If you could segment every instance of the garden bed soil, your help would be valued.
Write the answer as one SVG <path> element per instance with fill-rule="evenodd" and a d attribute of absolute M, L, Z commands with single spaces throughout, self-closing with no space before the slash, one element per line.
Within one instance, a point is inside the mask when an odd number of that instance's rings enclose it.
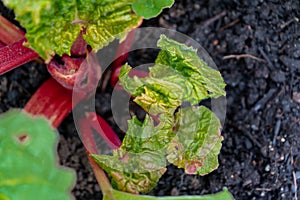
<path fill-rule="evenodd" d="M 209 53 L 219 68 L 227 84 L 227 115 L 222 134 L 224 138 L 223 145 L 219 159 L 220 167 L 207 176 L 184 175 L 183 170 L 170 165 L 167 172 L 162 178 L 157 186 L 150 194 L 159 196 L 170 195 L 185 195 L 208 194 L 220 191 L 226 186 L 236 199 L 293 199 L 300 198 L 300 50 L 300 2 L 292 0 L 282 1 L 274 1 L 252 0 L 245 1 L 231 0 L 219 0 L 199 1 L 184 0 L 175 2 L 172 8 L 166 10 L 155 19 L 144 21 L 143 26 L 165 27 L 179 31 L 191 37 L 200 43 Z M 58 129 L 60 134 L 60 141 L 58 151 L 61 163 L 66 166 L 74 168 L 77 173 L 77 183 L 72 192 L 77 200 L 86 200 L 101 199 L 101 193 L 88 163 L 84 149 L 75 129 L 71 114 L 64 121 Z M 4 112 L 11 108 L 22 108 L 34 92 L 49 76 L 44 65 L 31 62 L 0 77 L 0 112 Z M 110 109 L 110 93 L 97 94 L 96 103 L 97 110 L 109 123 L 113 122 Z M 0 13 L 13 22 L 13 13 L 5 8 L 0 1 Z"/>

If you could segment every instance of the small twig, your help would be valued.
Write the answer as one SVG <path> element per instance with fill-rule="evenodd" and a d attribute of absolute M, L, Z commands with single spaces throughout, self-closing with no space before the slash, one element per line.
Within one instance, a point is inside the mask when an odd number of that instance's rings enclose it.
<path fill-rule="evenodd" d="M 254 190 L 261 191 L 272 191 L 272 189 L 270 188 L 257 188 Z"/>
<path fill-rule="evenodd" d="M 273 68 L 273 64 L 267 55 L 261 47 L 258 47 L 258 49 L 261 54 L 267 62 L 269 66 Z"/>
<path fill-rule="evenodd" d="M 224 11 L 215 16 L 209 19 L 204 22 L 203 27 L 207 27 L 208 26 L 219 19 L 223 17 L 227 14 L 226 11 Z"/>
<path fill-rule="evenodd" d="M 276 140 L 280 130 L 281 124 L 281 119 L 278 119 L 276 122 L 274 133 L 273 142 L 274 147 L 276 144 Z"/>
<path fill-rule="evenodd" d="M 294 190 L 295 188 L 294 200 L 298 200 L 297 193 L 297 181 L 295 171 L 292 172 L 293 176 L 294 188 L 295 186 Z"/>
<path fill-rule="evenodd" d="M 281 25 L 280 26 L 281 29 L 283 29 L 289 25 L 294 22 L 299 22 L 299 19 L 296 17 L 294 17 L 294 18 L 290 20 L 285 23 L 284 23 Z"/>
<path fill-rule="evenodd" d="M 257 102 L 253 108 L 255 112 L 258 111 L 258 110 L 263 108 L 271 99 L 277 91 L 277 89 L 273 88 L 272 88 Z"/>
<path fill-rule="evenodd" d="M 292 172 L 293 178 L 294 188 L 295 186 L 294 190 L 295 188 L 295 194 L 293 195 L 295 195 L 293 200 L 298 200 L 297 189 L 298 189 L 297 184 L 297 179 L 294 169 Z M 290 158 L 290 164 L 293 165 L 294 165 L 294 163 L 293 154 L 291 150 L 290 151 L 290 156 L 291 160 Z"/>
<path fill-rule="evenodd" d="M 250 54 L 240 54 L 238 55 L 228 55 L 223 57 L 223 59 L 229 59 L 233 58 L 237 59 L 244 58 L 250 58 L 256 60 L 260 62 L 266 63 L 266 60 L 259 58 Z"/>
<path fill-rule="evenodd" d="M 235 19 L 234 21 L 230 22 L 230 23 L 223 26 L 218 30 L 218 32 L 222 31 L 230 27 L 235 25 L 236 24 L 241 20 L 239 19 Z"/>

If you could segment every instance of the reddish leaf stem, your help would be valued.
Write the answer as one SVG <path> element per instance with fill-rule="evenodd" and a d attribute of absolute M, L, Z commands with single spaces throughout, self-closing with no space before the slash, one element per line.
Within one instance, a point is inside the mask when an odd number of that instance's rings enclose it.
<path fill-rule="evenodd" d="M 90 163 L 95 175 L 97 181 L 100 186 L 101 190 L 102 190 L 103 194 L 105 194 L 109 200 L 114 200 L 114 197 L 112 193 L 112 187 L 109 180 L 108 179 L 105 173 L 93 159 L 89 156 L 92 152 L 87 151 L 87 155 Z"/>
<path fill-rule="evenodd" d="M 5 73 L 11 70 L 36 58 L 39 57 L 37 53 L 30 49 L 22 45 L 26 40 L 24 37 L 23 39 L 19 40 L 16 42 L 0 48 L 0 75 Z"/>
<path fill-rule="evenodd" d="M 79 102 L 72 103 L 72 91 L 68 90 L 63 87 L 52 78 L 50 78 L 45 82 L 41 85 L 35 93 L 27 103 L 24 109 L 28 112 L 34 115 L 44 115 L 52 123 L 53 127 L 57 127 L 63 120 L 72 110 L 72 105 L 74 106 Z"/>
<path fill-rule="evenodd" d="M 0 41 L 5 44 L 10 44 L 23 38 L 24 38 L 25 33 L 13 24 L 8 20 L 2 16 L 0 14 Z"/>
<path fill-rule="evenodd" d="M 87 53 L 87 42 L 83 39 L 82 34 L 82 32 L 80 32 L 76 40 L 73 44 L 71 48 L 71 55 L 73 56 L 77 56 L 77 57 L 81 56 L 85 56 Z"/>

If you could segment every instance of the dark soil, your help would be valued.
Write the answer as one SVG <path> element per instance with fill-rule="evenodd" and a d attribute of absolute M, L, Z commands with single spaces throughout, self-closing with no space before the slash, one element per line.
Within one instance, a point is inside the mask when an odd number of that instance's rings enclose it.
<path fill-rule="evenodd" d="M 172 8 L 164 11 L 158 18 L 150 20 L 144 22 L 143 26 L 157 26 L 169 28 L 179 31 L 197 40 L 210 54 L 219 68 L 227 84 L 227 116 L 223 131 L 224 140 L 222 149 L 219 157 L 220 165 L 218 169 L 204 177 L 188 175 L 184 175 L 183 171 L 173 166 L 169 166 L 168 170 L 151 194 L 161 196 L 166 195 L 201 194 L 216 193 L 226 186 L 236 199 L 295 199 L 300 198 L 300 70 L 300 2 L 295 0 L 277 1 L 250 0 L 246 1 L 230 0 L 223 0 L 195 1 L 177 1 Z M 59 128 L 60 136 L 59 153 L 62 164 L 74 168 L 77 172 L 77 184 L 73 191 L 76 199 L 101 199 L 101 193 L 89 166 L 83 147 L 78 137 L 70 115 Z M 31 62 L 0 77 L 0 112 L 17 107 L 22 108 L 33 93 L 44 80 L 49 76 L 44 66 Z M 113 121 L 109 109 L 110 93 L 97 94 L 97 111 L 109 121 Z M 6 9 L 0 3 L 0 13 L 12 20 L 13 14 Z M 223 56 L 244 54 L 244 56 L 227 59 Z"/>

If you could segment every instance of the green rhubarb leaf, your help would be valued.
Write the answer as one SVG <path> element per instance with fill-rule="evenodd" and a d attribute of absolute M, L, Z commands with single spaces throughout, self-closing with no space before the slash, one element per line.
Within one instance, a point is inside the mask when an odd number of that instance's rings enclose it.
<path fill-rule="evenodd" d="M 165 8 L 169 8 L 173 5 L 174 1 L 175 0 L 139 0 L 135 2 L 134 2 L 132 6 L 133 9 L 138 16 L 141 16 L 147 19 L 158 16 L 162 11 Z"/>
<path fill-rule="evenodd" d="M 91 0 L 74 0 L 70 1 L 52 0 L 3 0 L 6 5 L 14 10 L 17 19 L 26 30 L 26 37 L 30 47 L 36 51 L 41 57 L 49 61 L 53 54 L 57 54 L 61 56 L 63 53 L 70 55 L 70 50 L 73 43 L 76 39 L 79 33 L 83 30 L 83 37 L 92 48 L 96 51 L 100 49 L 116 38 L 123 38 L 124 34 L 140 24 L 142 19 L 133 13 L 131 7 L 134 0 L 103 0 L 99 1 Z"/>
<path fill-rule="evenodd" d="M 102 155 L 98 155 L 92 154 L 90 155 L 96 162 L 101 168 L 105 170 L 111 179 L 112 186 L 116 189 L 131 193 L 137 194 L 140 192 L 145 193 L 151 191 L 156 185 L 161 176 L 165 173 L 166 169 L 164 166 L 166 166 L 166 161 L 163 153 L 164 152 L 144 152 L 139 154 L 135 154 L 127 153 L 121 156 L 113 155 L 115 156 Z"/>
<path fill-rule="evenodd" d="M 176 117 L 177 121 L 176 125 L 177 129 L 177 133 L 167 149 L 167 158 L 169 162 L 175 165 L 180 168 L 184 168 L 187 174 L 195 174 L 204 175 L 209 173 L 214 170 L 218 167 L 218 155 L 220 151 L 223 138 L 220 134 L 220 130 L 221 126 L 219 120 L 216 115 L 207 108 L 203 106 L 198 107 L 188 107 L 179 109 L 178 113 L 176 113 Z"/>
<path fill-rule="evenodd" d="M 124 138 L 122 144 L 120 148 L 121 149 L 126 152 L 140 153 L 146 151 L 150 151 L 148 152 L 155 151 L 164 149 L 169 144 L 171 140 L 175 135 L 172 131 L 173 124 L 173 118 L 169 116 L 163 115 L 159 117 L 161 123 L 155 127 L 152 119 L 147 114 L 143 122 L 141 122 L 135 117 L 131 118 L 133 119 L 128 121 L 128 129 Z"/>
<path fill-rule="evenodd" d="M 156 185 L 160 177 L 165 173 L 167 164 L 166 160 L 165 149 L 175 135 L 172 131 L 172 118 L 164 115 L 160 116 L 160 120 L 165 121 L 157 126 L 154 126 L 153 120 L 147 115 L 142 123 L 135 117 L 131 120 L 129 120 L 128 126 L 128 130 L 119 149 L 114 151 L 114 156 L 102 155 L 91 155 L 94 160 L 98 163 L 98 165 L 106 171 L 112 179 L 112 185 L 119 190 L 126 191 L 131 193 L 148 192 Z"/>
<path fill-rule="evenodd" d="M 154 66 L 150 67 L 150 72 L 148 77 L 142 78 L 135 77 L 131 78 L 128 75 L 131 69 L 127 64 L 122 67 L 119 78 L 121 83 L 126 91 L 128 91 L 135 99 L 133 100 L 145 110 L 151 114 L 155 115 L 161 113 L 168 113 L 172 114 L 183 101 L 187 101 L 194 105 L 198 104 L 201 100 L 209 98 L 216 98 L 225 95 L 225 84 L 220 72 L 209 67 L 204 61 L 200 59 L 197 53 L 197 50 L 179 43 L 162 35 L 157 45 L 161 48 Z"/>
<path fill-rule="evenodd" d="M 142 195 L 136 195 L 119 191 L 115 190 L 112 190 L 112 193 L 115 200 L 234 200 L 234 199 L 230 192 L 225 188 L 220 192 L 219 193 L 206 195 L 198 196 L 176 196 L 158 197 Z M 103 200 L 111 200 L 105 194 Z"/>
<path fill-rule="evenodd" d="M 45 200 L 60 199 L 64 200 L 73 199 L 69 191 L 75 182 L 75 173 L 69 169 L 60 167 L 57 162 L 58 158 L 56 153 L 57 141 L 57 132 L 53 129 L 48 121 L 41 117 L 37 117 L 33 118 L 23 111 L 19 110 L 13 110 L 0 115 L 0 156 L 1 160 L 0 165 L 0 200 L 7 200 L 11 199 L 16 200 L 24 200 L 41 199 Z"/>
<path fill-rule="evenodd" d="M 165 81 L 171 81 L 178 84 L 182 88 L 184 89 L 184 93 L 183 100 L 189 102 L 193 105 L 197 104 L 202 100 L 208 98 L 216 98 L 220 96 L 224 96 L 226 94 L 224 89 L 226 84 L 225 84 L 220 72 L 211 68 L 201 59 L 198 57 L 197 50 L 192 47 L 188 47 L 185 45 L 177 42 L 168 38 L 164 35 L 161 35 L 160 39 L 157 45 L 161 49 L 155 62 L 157 64 L 161 64 L 154 66 L 150 75 L 150 76 L 161 79 Z M 163 70 L 164 66 L 168 66 L 174 69 L 179 75 L 173 72 L 166 76 L 165 73 L 167 69 Z"/>

